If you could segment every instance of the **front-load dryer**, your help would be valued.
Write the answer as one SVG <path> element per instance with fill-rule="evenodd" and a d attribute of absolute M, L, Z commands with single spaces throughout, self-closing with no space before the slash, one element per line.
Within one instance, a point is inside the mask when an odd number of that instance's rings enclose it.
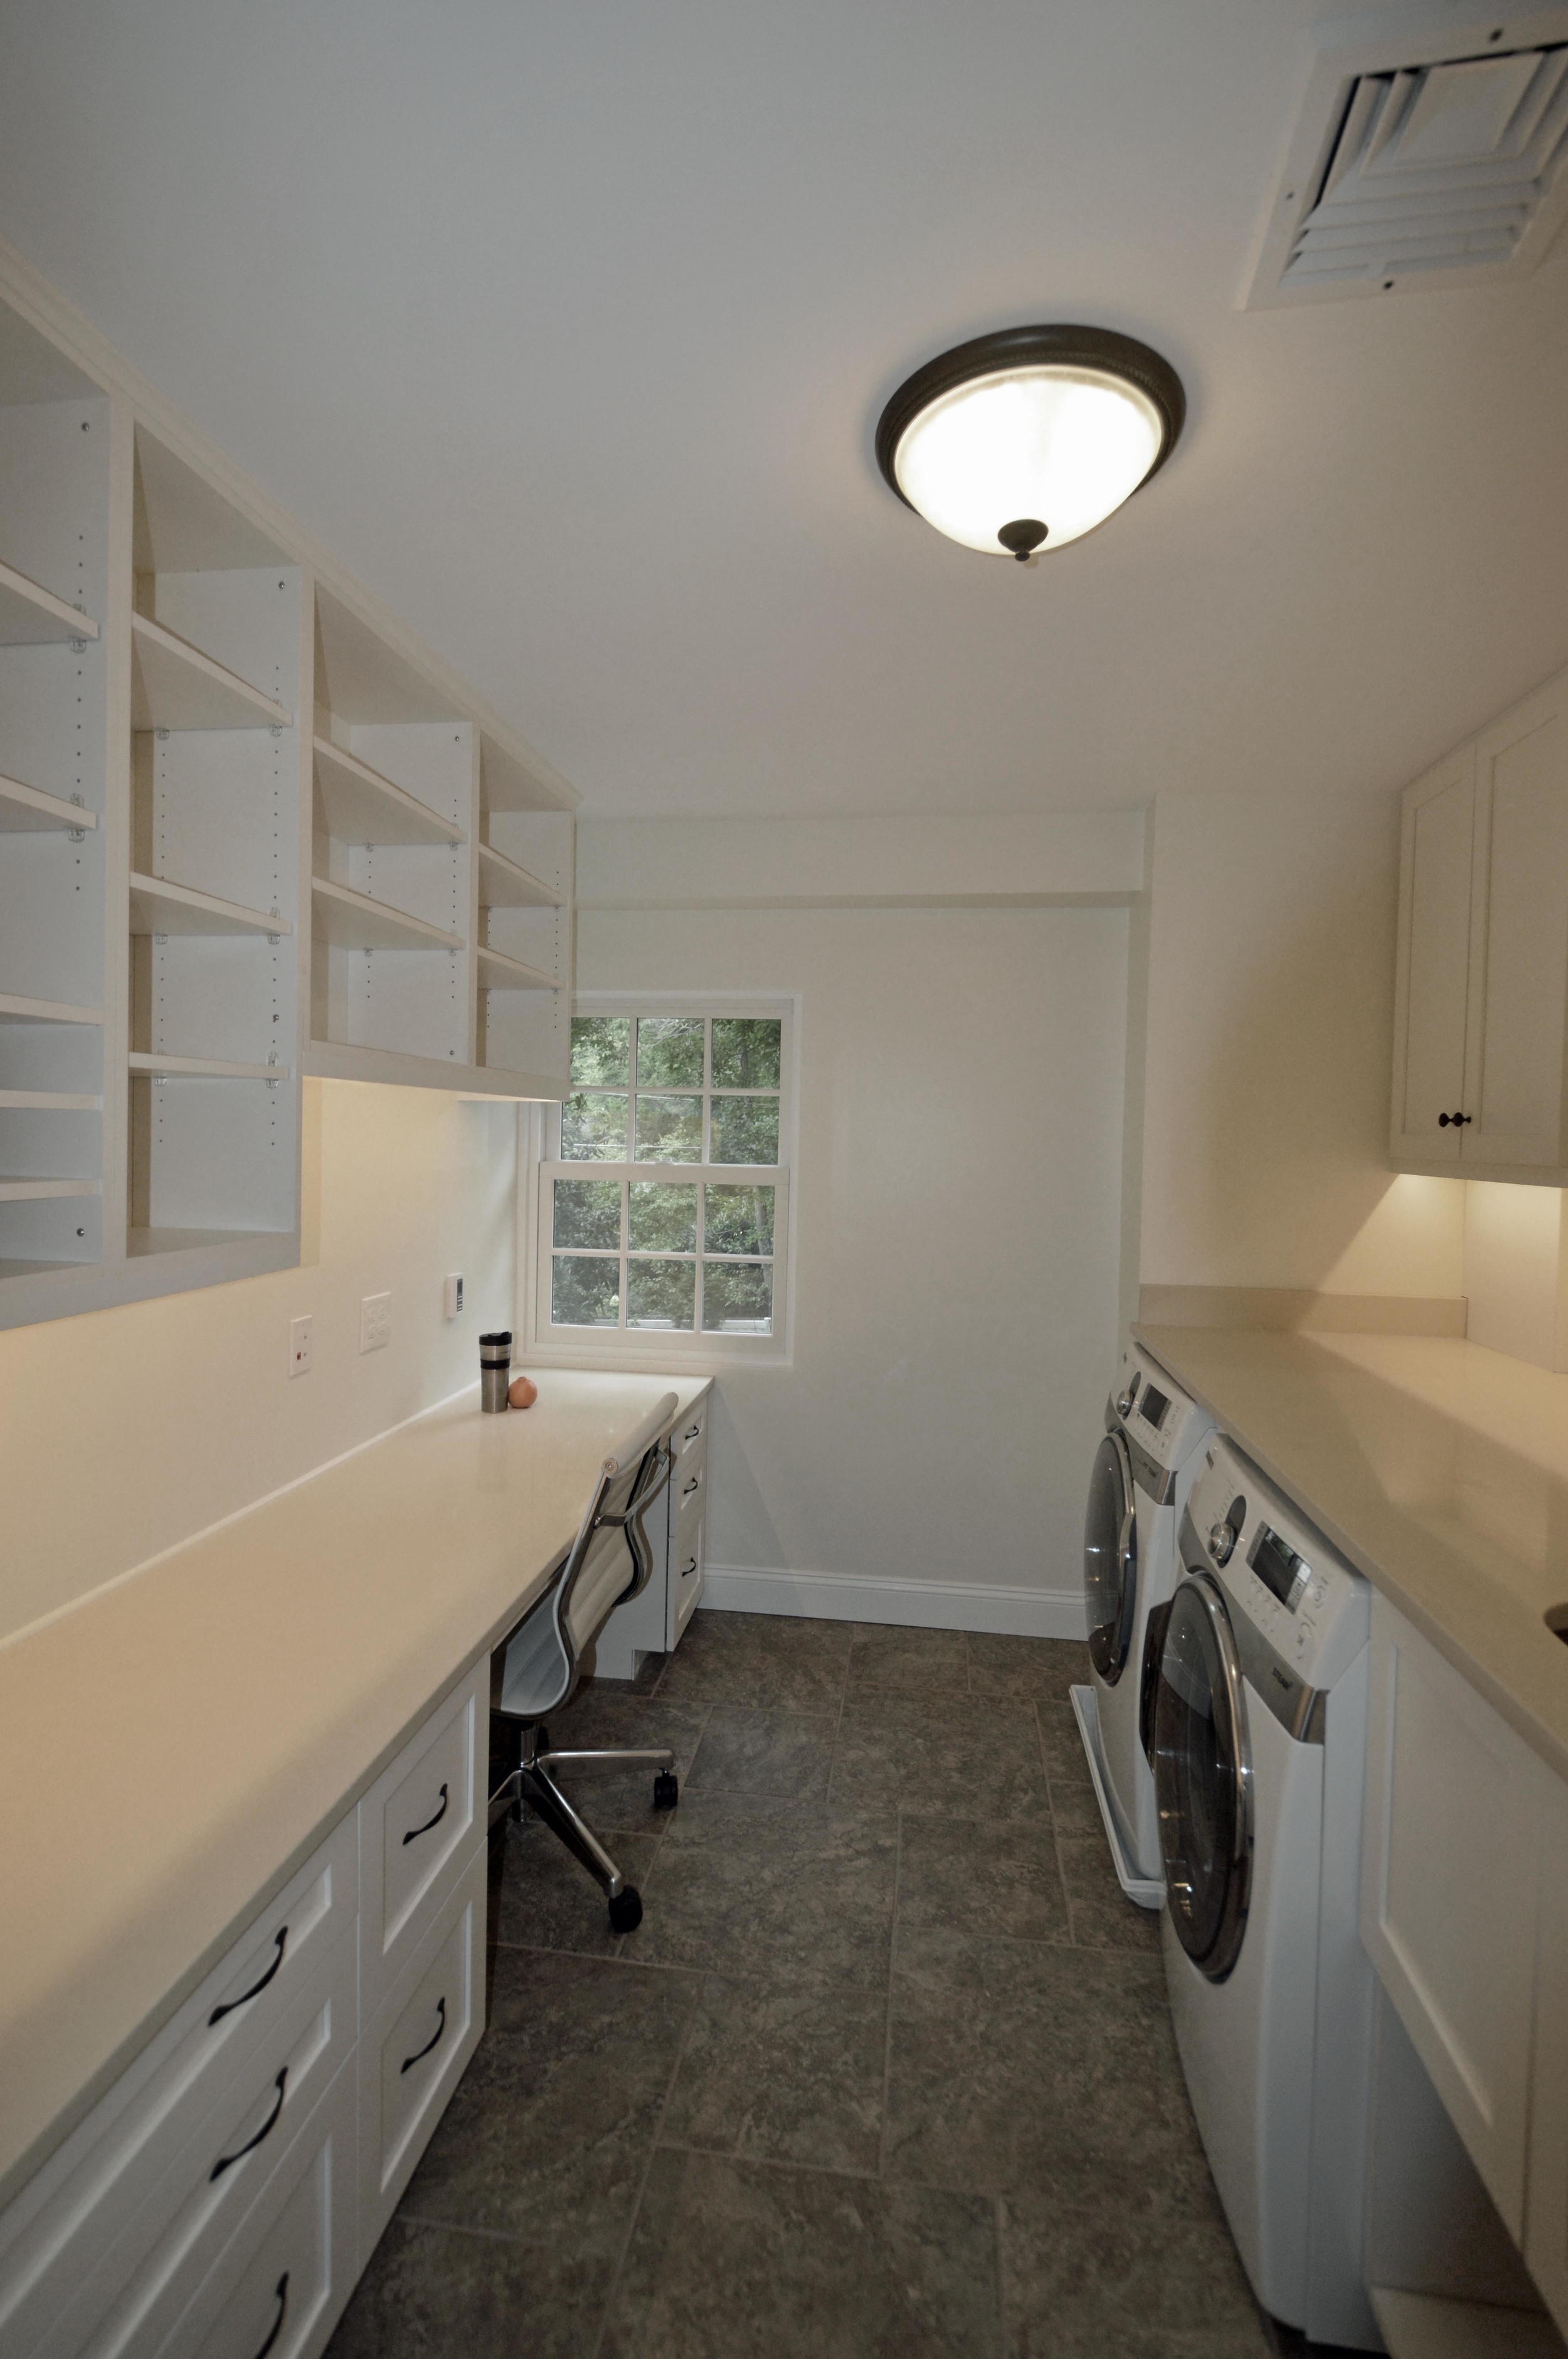
<path fill-rule="evenodd" d="M 1159 1908 L 1162 1896 L 1158 1826 L 1152 1779 L 1143 1741 L 1144 1683 L 1151 1614 L 1158 1619 L 1176 1581 L 1178 1521 L 1214 1423 L 1141 1344 L 1130 1343 L 1123 1353 L 1091 1473 L 1085 1529 L 1085 1587 L 1092 1683 L 1070 1690 L 1114 1863 L 1124 1891 L 1146 1907 Z"/>
<path fill-rule="evenodd" d="M 1207 1449 L 1178 1533 L 1181 1567 L 1159 1659 L 1152 1713 L 1153 1762 L 1167 1900 L 1162 1936 L 1175 2033 L 1190 2095 L 1219 2194 L 1252 2287 L 1265 2310 L 1314 2341 L 1361 2350 L 1382 2350 L 1363 2283 L 1363 2237 L 1375 1984 L 1357 1926 L 1368 1669 L 1369 1587 L 1227 1439 L 1216 1437 Z"/>

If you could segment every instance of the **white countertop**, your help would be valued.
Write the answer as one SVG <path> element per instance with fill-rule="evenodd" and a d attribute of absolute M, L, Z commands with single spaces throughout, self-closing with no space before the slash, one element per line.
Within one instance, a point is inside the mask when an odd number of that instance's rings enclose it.
<path fill-rule="evenodd" d="M 576 1536 L 598 1464 L 671 1388 L 684 1411 L 708 1388 L 708 1379 L 545 1370 L 528 1412 L 482 1416 L 476 1387 L 152 1564 L 0 1654 L 0 2201 L 36 2168 L 368 1786 L 421 1718 L 521 1616 Z"/>
<path fill-rule="evenodd" d="M 1285 1333 L 1149 1326 L 1136 1331 L 1151 1351 L 1365 1575 L 1423 1632 L 1557 1773 L 1568 1778 L 1568 1647 L 1545 1625 L 1545 1611 L 1568 1603 L 1568 1375 L 1555 1375 L 1466 1342 L 1408 1336 Z"/>

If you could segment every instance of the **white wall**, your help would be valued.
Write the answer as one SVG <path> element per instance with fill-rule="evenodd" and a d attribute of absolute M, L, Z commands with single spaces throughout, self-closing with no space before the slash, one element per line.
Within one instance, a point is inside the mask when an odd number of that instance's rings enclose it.
<path fill-rule="evenodd" d="M 720 1374 L 710 1462 L 709 1564 L 904 1583 L 915 1600 L 898 1618 L 973 1620 L 979 1626 L 1080 1627 L 1082 1494 L 1116 1348 L 1128 918 L 1125 907 L 593 908 L 608 876 L 637 881 L 624 856 L 636 828 L 583 829 L 579 989 L 801 994 L 794 1358 L 788 1368 Z M 688 843 L 680 880 L 694 898 L 714 886 L 698 839 Z M 753 881 L 725 844 L 725 890 Z M 975 1603 L 988 1586 L 1027 1593 L 1000 1606 Z M 801 880 L 786 861 L 771 871 L 778 892 Z M 965 878 L 996 885 L 1007 863 Z"/>
<path fill-rule="evenodd" d="M 508 1320 L 513 1289 L 515 1114 L 511 1105 L 478 1105 L 438 1092 L 306 1083 L 308 1267 L 0 1334 L 0 1639 L 460 1388 L 476 1376 L 480 1328 Z M 392 1290 L 392 1343 L 362 1357 L 358 1350 L 360 1297 Z M 314 1368 L 297 1380 L 287 1375 L 289 1321 L 307 1311 L 314 1317 Z M 450 1325 L 443 1318 L 442 1278 L 456 1269 L 469 1281 L 465 1314 Z"/>
<path fill-rule="evenodd" d="M 1162 795 L 1155 809 L 1143 1149 L 1141 1281 L 1146 1285 L 1318 1289 L 1328 1293 L 1458 1298 L 1463 1288 L 1463 1183 L 1392 1174 L 1387 1156 L 1399 839 L 1399 797 L 1333 794 L 1312 799 L 1259 796 Z"/>

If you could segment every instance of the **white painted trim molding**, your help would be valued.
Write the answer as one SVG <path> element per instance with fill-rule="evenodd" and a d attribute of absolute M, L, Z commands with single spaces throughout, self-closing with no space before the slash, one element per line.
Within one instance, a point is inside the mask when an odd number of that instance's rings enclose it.
<path fill-rule="evenodd" d="M 1087 1634 L 1083 1592 L 926 1581 L 902 1581 L 831 1572 L 719 1566 L 706 1565 L 700 1608 L 1059 1639 L 1084 1639 Z"/>

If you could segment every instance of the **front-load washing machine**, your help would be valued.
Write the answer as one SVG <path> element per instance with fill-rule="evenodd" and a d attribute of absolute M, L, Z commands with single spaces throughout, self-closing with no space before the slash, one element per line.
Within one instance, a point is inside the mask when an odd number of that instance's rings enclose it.
<path fill-rule="evenodd" d="M 1118 1877 L 1128 1895 L 1148 1908 L 1159 1908 L 1162 1897 L 1158 1827 L 1152 1780 L 1143 1740 L 1151 1615 L 1158 1619 L 1177 1578 L 1177 1523 L 1214 1423 L 1141 1344 L 1128 1344 L 1105 1415 L 1107 1430 L 1093 1463 L 1085 1527 L 1085 1583 L 1092 1682 L 1070 1691 Z"/>
<path fill-rule="evenodd" d="M 1214 2178 L 1253 2288 L 1266 2310 L 1314 2341 L 1361 2350 L 1382 2350 L 1364 2287 L 1362 2257 L 1375 1984 L 1357 1928 L 1368 1665 L 1369 1587 L 1227 1439 L 1208 1446 L 1178 1533 L 1181 1567 L 1159 1659 L 1152 1715 L 1153 1762 L 1167 1897 L 1162 1942 L 1177 2046 Z"/>

